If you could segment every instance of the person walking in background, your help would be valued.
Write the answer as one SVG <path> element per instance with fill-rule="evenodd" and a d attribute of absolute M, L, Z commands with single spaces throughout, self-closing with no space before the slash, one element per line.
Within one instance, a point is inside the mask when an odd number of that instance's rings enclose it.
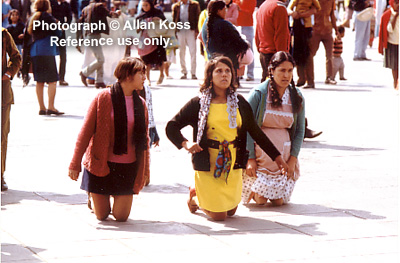
<path fill-rule="evenodd" d="M 233 0 L 222 0 L 225 2 L 227 11 L 226 12 L 225 20 L 229 21 L 230 22 L 235 26 L 237 26 L 237 20 L 239 15 L 239 11 L 238 7 L 234 2 L 233 4 Z"/>
<path fill-rule="evenodd" d="M 185 23 L 189 23 L 191 29 L 182 29 L 177 32 L 177 37 L 179 42 L 180 60 L 181 70 L 182 74 L 181 79 L 187 79 L 186 56 L 186 47 L 188 47 L 190 55 L 191 67 L 191 79 L 197 79 L 196 72 L 196 54 L 197 50 L 196 45 L 196 40 L 198 33 L 198 22 L 200 14 L 200 7 L 198 2 L 190 0 L 181 0 L 172 6 L 172 14 L 173 22 L 176 23 L 180 22 Z"/>
<path fill-rule="evenodd" d="M 24 24 L 27 23 L 28 19 L 31 15 L 31 0 L 10 0 L 10 4 L 12 8 L 12 9 L 16 9 L 19 11 L 21 19 Z"/>
<path fill-rule="evenodd" d="M 65 0 L 51 0 L 51 4 L 52 14 L 55 19 L 63 25 L 64 24 L 70 24 L 72 20 L 72 13 L 70 4 Z M 59 70 L 59 85 L 62 86 L 68 86 L 68 82 L 65 81 L 66 68 L 67 56 L 67 47 L 63 45 L 61 45 L 58 47 L 60 55 Z M 64 39 L 66 38 L 66 34 L 64 30 L 62 30 L 62 34 L 60 38 L 60 39 Z"/>
<path fill-rule="evenodd" d="M 333 58 L 332 62 L 333 66 L 332 80 L 336 81 L 335 80 L 335 78 L 338 71 L 339 73 L 339 79 L 342 80 L 347 80 L 344 76 L 344 71 L 345 65 L 343 59 L 341 55 L 343 51 L 343 43 L 342 38 L 344 37 L 345 33 L 345 27 L 343 26 L 339 26 L 338 29 L 338 34 L 334 40 L 333 47 Z"/>
<path fill-rule="evenodd" d="M 8 135 L 10 131 L 10 114 L 11 106 L 14 102 L 13 91 L 11 85 L 11 81 L 14 76 L 18 71 L 21 65 L 21 57 L 11 35 L 7 31 L 5 28 L 2 28 L 2 84 L 1 91 L 2 89 L 1 128 L 1 191 L 9 190 L 4 178 L 4 174 L 6 166 L 6 161 L 8 141 Z"/>
<path fill-rule="evenodd" d="M 293 38 L 291 48 L 291 53 L 296 62 L 298 78 L 297 85 L 299 87 L 305 85 L 306 79 L 306 66 L 307 60 L 310 55 L 310 40 L 312 36 L 312 27 L 311 16 L 317 11 L 321 10 L 321 6 L 317 0 L 310 1 L 304 0 L 293 0 L 289 3 L 288 10 L 288 14 L 293 17 L 293 23 L 291 26 L 291 31 Z"/>
<path fill-rule="evenodd" d="M 150 77 L 150 72 L 152 65 L 158 65 L 160 73 L 157 85 L 161 84 L 164 78 L 164 74 L 165 62 L 167 61 L 166 52 L 165 48 L 161 45 L 154 45 L 146 44 L 142 41 L 149 37 L 147 28 L 141 31 L 140 40 L 141 42 L 138 48 L 138 53 L 146 65 L 146 74 L 149 86 L 151 86 Z M 164 20 L 166 19 L 163 12 L 159 9 L 154 6 L 153 0 L 142 0 L 142 11 L 136 19 L 140 21 L 150 22 L 159 19 Z"/>
<path fill-rule="evenodd" d="M 207 12 L 208 5 L 211 0 L 207 0 L 206 2 L 206 6 L 207 8 L 201 11 L 199 18 L 198 25 L 198 32 L 200 32 L 198 36 L 197 37 L 200 41 L 200 52 L 204 59 L 206 63 L 208 60 L 207 50 L 206 49 L 202 40 L 201 35 L 203 25 L 208 16 L 208 10 Z"/>
<path fill-rule="evenodd" d="M 284 2 L 279 0 L 270 0 L 264 2 L 260 7 L 256 14 L 256 26 L 255 41 L 257 49 L 260 54 L 260 60 L 262 68 L 262 75 L 261 82 L 264 82 L 268 76 L 268 67 L 271 57 L 278 51 L 282 51 L 289 52 L 290 38 L 288 15 Z"/>
<path fill-rule="evenodd" d="M 237 23 L 236 25 L 240 27 L 240 32 L 245 35 L 246 39 L 250 44 L 251 51 L 254 53 L 253 47 L 254 35 L 253 19 L 253 15 L 256 5 L 256 0 L 234 0 L 234 3 L 238 5 L 239 10 L 239 14 L 237 19 Z M 254 81 L 254 61 L 247 66 L 247 76 L 246 81 Z"/>
<path fill-rule="evenodd" d="M 300 177 L 298 161 L 298 157 L 303 140 L 305 131 L 305 118 L 304 99 L 299 89 L 292 85 L 293 70 L 295 66 L 294 58 L 287 52 L 280 51 L 274 54 L 269 65 L 269 79 L 259 85 L 250 92 L 248 101 L 252 108 L 254 116 L 259 126 L 281 153 L 288 166 L 287 174 L 283 174 L 279 168 L 268 155 L 263 152 L 258 144 L 255 144 L 253 139 L 249 135 L 247 139 L 247 149 L 249 152 L 249 159 L 247 163 L 246 170 L 243 180 L 243 190 L 242 199 L 244 203 L 248 203 L 253 197 L 257 204 L 262 205 L 266 204 L 269 199 L 273 205 L 279 206 L 289 202 L 296 180 Z"/>
<path fill-rule="evenodd" d="M 82 14 L 79 20 L 79 23 L 91 23 L 96 24 L 100 23 L 106 26 L 98 29 L 93 29 L 85 31 L 83 36 L 81 30 L 78 30 L 76 38 L 79 39 L 85 37 L 90 40 L 99 40 L 102 33 L 108 35 L 109 33 L 109 26 L 107 21 L 107 17 L 111 17 L 113 13 L 110 12 L 106 7 L 106 0 L 95 0 L 91 3 L 82 10 Z M 88 86 L 86 79 L 93 73 L 96 72 L 95 85 L 96 88 L 105 88 L 106 86 L 103 79 L 104 73 L 104 56 L 102 47 L 99 45 L 90 45 L 85 47 L 94 54 L 95 60 L 83 69 L 79 74 L 81 78 L 82 83 L 86 86 Z"/>
<path fill-rule="evenodd" d="M 353 8 L 355 12 L 354 26 L 355 32 L 355 44 L 353 60 L 356 61 L 367 61 L 371 60 L 366 56 L 366 50 L 368 46 L 370 39 L 370 32 L 371 20 L 362 21 L 358 18 L 358 14 L 370 6 L 369 0 L 354 0 L 353 4 Z"/>
<path fill-rule="evenodd" d="M 15 9 L 14 9 L 10 11 L 8 21 L 9 19 L 9 26 L 7 27 L 7 31 L 11 34 L 20 54 L 22 54 L 23 42 L 25 26 L 20 17 L 19 11 Z"/>
<path fill-rule="evenodd" d="M 325 84 L 335 85 L 337 83 L 332 78 L 332 66 L 332 57 L 333 43 L 332 30 L 334 29 L 336 36 L 338 33 L 336 23 L 335 11 L 336 5 L 335 0 L 319 0 L 321 10 L 314 14 L 314 18 L 315 22 L 312 31 L 312 35 L 309 41 L 310 49 L 310 53 L 306 60 L 304 71 L 307 85 L 302 88 L 315 88 L 314 73 L 314 64 L 313 60 L 319 48 L 320 41 L 324 46 L 325 50 L 326 64 L 326 73 Z M 297 86 L 300 86 L 299 82 L 303 80 L 300 76 Z"/>
<path fill-rule="evenodd" d="M 192 99 L 167 123 L 166 130 L 167 136 L 178 149 L 185 148 L 192 156 L 192 161 L 195 172 L 195 189 L 191 188 L 188 203 L 189 209 L 193 213 L 200 207 L 210 218 L 216 221 L 223 221 L 228 216 L 233 216 L 240 201 L 242 189 L 242 169 L 247 164 L 246 143 L 247 131 L 268 155 L 275 161 L 280 169 L 286 171 L 288 167 L 279 152 L 257 125 L 254 119 L 250 105 L 236 90 L 238 86 L 233 65 L 228 57 L 221 56 L 210 60 L 205 67 L 205 79 L 200 88 L 201 95 Z M 189 125 L 193 127 L 193 141 L 191 142 L 182 135 L 181 129 Z M 198 199 L 198 205 L 195 199 L 196 194 Z"/>
<path fill-rule="evenodd" d="M 243 57 L 250 45 L 242 38 L 237 30 L 232 24 L 224 19 L 226 14 L 225 2 L 218 0 L 211 0 L 208 6 L 208 17 L 205 22 L 202 29 L 202 38 L 205 44 L 207 50 L 208 60 L 217 55 L 223 55 L 229 57 L 233 64 L 235 70 L 239 70 L 239 59 Z"/>
<path fill-rule="evenodd" d="M 78 137 L 68 174 L 71 179 L 77 181 L 81 168 L 82 159 L 85 153 L 83 161 L 84 168 L 81 188 L 90 194 L 92 207 L 98 220 L 106 220 L 111 212 L 117 221 L 123 222 L 128 219 L 132 207 L 133 194 L 138 194 L 144 185 L 144 170 L 149 142 L 148 133 L 148 117 L 146 103 L 138 94 L 136 90 L 141 90 L 146 79 L 144 62 L 140 59 L 131 57 L 124 57 L 118 64 L 114 72 L 117 82 L 108 88 L 98 93 L 90 105 L 82 127 Z M 110 205 L 110 196 L 114 197 L 114 204 Z"/>
<path fill-rule="evenodd" d="M 40 27 L 34 29 L 33 26 L 35 21 L 39 21 L 42 25 L 43 23 L 50 24 L 56 24 L 56 19 L 50 14 L 51 8 L 49 0 L 36 0 L 34 7 L 35 11 L 29 22 L 28 33 L 32 36 L 33 42 L 30 51 L 30 56 L 31 56 L 34 79 L 36 82 L 36 93 L 40 109 L 39 111 L 39 115 L 62 115 L 64 113 L 57 110 L 54 105 L 56 92 L 56 88 L 58 79 L 58 75 L 55 56 L 58 55 L 57 46 L 49 44 L 51 36 L 61 36 L 61 31 L 57 30 L 53 30 Z M 48 105 L 47 110 L 44 101 L 44 84 L 48 82 Z"/>
<path fill-rule="evenodd" d="M 390 8 L 383 13 L 381 20 L 379 34 L 379 44 L 378 49 L 379 53 L 384 55 L 384 67 L 389 68 L 392 70 L 394 89 L 399 90 L 398 72 L 399 48 L 399 0 L 390 0 Z"/>

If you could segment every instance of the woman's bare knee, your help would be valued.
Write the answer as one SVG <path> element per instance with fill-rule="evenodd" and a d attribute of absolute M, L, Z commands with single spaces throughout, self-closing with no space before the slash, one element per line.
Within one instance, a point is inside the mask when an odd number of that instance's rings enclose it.
<path fill-rule="evenodd" d="M 92 197 L 93 210 L 98 220 L 103 221 L 107 219 L 111 211 L 109 196 L 100 194 L 90 193 L 91 199 Z"/>
<path fill-rule="evenodd" d="M 235 207 L 235 208 L 230 210 L 227 212 L 227 216 L 232 216 L 236 213 L 237 209 L 237 207 Z"/>
<path fill-rule="evenodd" d="M 116 221 L 121 222 L 125 222 L 127 221 L 129 217 L 129 213 L 127 214 L 117 214 L 117 215 L 113 213 L 113 215 Z"/>
<path fill-rule="evenodd" d="M 119 196 L 114 196 L 113 215 L 117 222 L 126 222 L 130 214 L 132 204 L 133 196 L 134 195 L 123 195 Z"/>
<path fill-rule="evenodd" d="M 268 201 L 269 200 L 258 194 L 255 194 L 254 198 L 255 202 L 259 205 L 265 205 Z"/>
<path fill-rule="evenodd" d="M 108 217 L 110 213 L 111 212 L 106 213 L 102 212 L 104 213 L 100 213 L 97 211 L 95 211 L 96 218 L 100 221 L 105 221 Z"/>
<path fill-rule="evenodd" d="M 279 199 L 271 200 L 270 200 L 272 204 L 272 205 L 277 206 L 281 206 L 285 203 L 284 202 L 282 198 Z"/>
<path fill-rule="evenodd" d="M 227 212 L 213 212 L 205 210 L 203 211 L 210 217 L 211 217 L 212 220 L 217 221 L 223 221 L 225 220 L 227 216 Z"/>

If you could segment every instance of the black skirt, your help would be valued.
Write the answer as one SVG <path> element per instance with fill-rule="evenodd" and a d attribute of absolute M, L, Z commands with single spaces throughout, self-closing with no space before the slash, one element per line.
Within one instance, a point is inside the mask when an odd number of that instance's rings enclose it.
<path fill-rule="evenodd" d="M 385 49 L 384 50 L 384 67 L 389 68 L 394 70 L 398 70 L 399 51 L 399 45 L 395 45 L 388 42 L 387 44 L 387 48 Z"/>
<path fill-rule="evenodd" d="M 163 62 L 165 62 L 167 61 L 166 57 L 166 53 L 165 49 L 161 46 L 158 45 L 156 50 L 155 50 L 149 54 L 145 55 L 146 56 L 141 56 L 141 58 L 147 66 L 148 65 L 153 64 L 161 66 Z"/>
<path fill-rule="evenodd" d="M 46 82 L 50 83 L 52 82 L 56 82 L 59 80 L 58 75 L 56 61 L 55 56 L 36 56 L 32 57 L 32 66 L 34 78 L 35 81 L 40 82 Z"/>
<path fill-rule="evenodd" d="M 123 163 L 119 163 L 107 162 L 110 169 L 110 173 L 104 177 L 100 177 L 95 175 L 91 173 L 86 169 L 84 169 L 82 181 L 81 185 L 81 189 L 91 193 L 94 193 L 108 195 L 130 195 L 134 194 L 133 189 L 137 173 L 137 162 L 125 164 Z"/>

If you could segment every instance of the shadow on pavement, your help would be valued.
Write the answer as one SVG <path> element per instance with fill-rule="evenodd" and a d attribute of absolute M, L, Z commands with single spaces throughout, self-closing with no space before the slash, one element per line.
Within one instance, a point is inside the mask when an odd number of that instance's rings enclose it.
<path fill-rule="evenodd" d="M 363 219 L 384 219 L 387 217 L 372 214 L 371 212 L 362 210 L 350 209 L 327 207 L 321 205 L 315 204 L 298 204 L 290 203 L 286 205 L 279 207 L 275 207 L 268 203 L 267 205 L 261 206 L 254 203 L 249 204 L 245 205 L 250 211 L 255 211 L 276 212 L 288 214 L 293 215 L 311 216 L 328 217 L 346 217 L 351 216 Z"/>
<path fill-rule="evenodd" d="M 367 148 L 350 146 L 338 145 L 325 144 L 325 143 L 317 141 L 304 141 L 302 148 L 311 149 L 315 148 L 328 149 L 334 150 L 349 151 L 382 151 L 386 149 L 378 148 Z"/>
<path fill-rule="evenodd" d="M 205 223 L 204 225 L 197 224 L 186 222 L 166 222 L 156 221 L 134 220 L 130 219 L 126 222 L 121 224 L 113 220 L 109 220 L 100 222 L 100 226 L 96 227 L 97 230 L 104 230 L 130 232 L 140 233 L 180 235 L 195 235 L 199 234 L 216 235 L 249 234 L 262 231 L 264 232 L 280 234 L 280 233 L 305 235 L 324 235 L 328 234 L 317 230 L 319 223 L 313 223 L 298 225 L 283 224 L 264 219 L 258 218 L 235 216 L 226 219 L 225 221 L 219 222 L 212 221 L 206 217 L 203 213 L 197 211 L 196 215 L 204 217 Z M 224 227 L 214 227 L 206 226 L 211 223 L 221 225 Z M 307 233 L 301 231 L 300 228 L 307 228 Z M 292 230 L 294 231 L 288 231 L 288 228 Z"/>
<path fill-rule="evenodd" d="M 180 184 L 168 185 L 163 184 L 159 185 L 155 185 L 151 184 L 143 188 L 141 192 L 148 193 L 170 194 L 187 194 L 189 193 L 189 189 L 188 186 Z"/>
<path fill-rule="evenodd" d="M 4 206 L 18 204 L 23 200 L 40 201 L 56 202 L 62 204 L 83 204 L 87 203 L 87 194 L 84 193 L 80 194 L 76 194 L 68 195 L 56 193 L 48 192 L 31 192 L 8 189 L 10 190 L 1 193 L 1 202 L 2 210 L 7 208 Z"/>
<path fill-rule="evenodd" d="M 2 243 L 1 246 L 1 262 L 28 262 L 30 263 L 43 262 L 45 261 L 41 260 L 34 256 L 36 253 L 32 250 L 29 248 L 22 245 L 16 244 Z M 46 249 L 33 248 L 36 250 L 34 251 L 40 252 L 46 250 Z"/>
<path fill-rule="evenodd" d="M 63 114 L 65 115 L 61 115 L 55 116 L 57 115 L 48 116 L 44 116 L 46 117 L 48 117 L 44 119 L 45 121 L 59 119 L 79 119 L 83 120 L 84 118 L 84 116 L 79 115 L 75 115 Z"/>

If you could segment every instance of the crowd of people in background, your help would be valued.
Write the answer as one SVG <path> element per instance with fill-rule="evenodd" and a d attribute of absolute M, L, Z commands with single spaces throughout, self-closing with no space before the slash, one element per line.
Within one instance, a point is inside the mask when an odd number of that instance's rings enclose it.
<path fill-rule="evenodd" d="M 179 52 L 181 72 L 181 79 L 187 79 L 186 50 L 189 50 L 191 79 L 197 79 L 196 71 L 199 67 L 197 60 L 197 48 L 200 41 L 201 52 L 206 62 L 215 51 L 224 55 L 228 49 L 236 50 L 232 53 L 243 55 L 244 44 L 238 44 L 246 42 L 255 57 L 259 57 L 263 71 L 261 82 L 266 79 L 269 60 L 276 51 L 289 51 L 295 59 L 298 78 L 295 85 L 305 88 L 315 88 L 313 58 L 318 50 L 320 42 L 324 45 L 326 58 L 326 71 L 325 84 L 335 85 L 336 66 L 338 59 L 338 44 L 344 34 L 337 30 L 351 27 L 355 30 L 354 61 L 368 61 L 365 51 L 376 36 L 381 35 L 380 42 L 387 48 L 387 28 L 381 26 L 382 22 L 386 25 L 393 25 L 393 29 L 390 33 L 390 45 L 398 46 L 396 26 L 398 22 L 394 5 L 396 1 L 382 0 L 348 0 L 344 1 L 326 0 L 270 0 L 266 1 L 248 0 L 223 0 L 225 16 L 221 18 L 221 23 L 228 25 L 231 30 L 222 33 L 218 32 L 218 39 L 231 38 L 230 45 L 226 45 L 223 53 L 219 49 L 215 49 L 215 42 L 211 38 L 211 53 L 206 52 L 210 47 L 204 44 L 204 32 L 209 26 L 203 27 L 205 21 L 213 20 L 214 13 L 209 20 L 209 0 L 60 0 L 49 0 L 51 5 L 50 15 L 54 17 L 56 23 L 68 24 L 72 22 L 92 22 L 101 21 L 107 23 L 107 17 L 114 18 L 122 15 L 124 20 L 132 18 L 136 20 L 149 22 L 157 19 L 166 20 L 164 12 L 171 12 L 171 22 L 188 22 L 191 29 L 176 30 L 169 37 L 174 39 L 174 48 L 169 50 L 159 45 L 145 45 L 141 43 L 136 47 L 140 55 L 150 67 L 147 76 L 150 85 L 150 69 L 160 69 L 160 75 L 156 85 L 162 84 L 165 76 L 173 78 L 168 71 L 170 64 L 176 63 L 175 56 L 177 51 Z M 32 62 L 30 46 L 34 43 L 33 38 L 26 29 L 30 19 L 36 11 L 33 0 L 2 0 L 2 26 L 10 32 L 23 58 L 23 65 L 17 75 L 23 79 L 25 85 L 29 84 Z M 94 84 L 96 88 L 103 88 L 112 81 L 103 81 L 104 61 L 107 60 L 101 47 L 89 47 L 81 52 L 93 54 L 89 60 L 85 53 L 85 62 L 80 73 L 83 85 Z M 57 83 L 61 86 L 69 86 L 66 77 L 67 47 L 61 46 L 56 50 L 59 61 Z M 254 61 L 247 65 L 242 65 L 237 74 L 239 79 L 254 81 Z M 77 38 L 98 38 L 103 34 L 110 34 L 109 29 L 102 32 L 77 32 Z M 385 58 L 385 67 L 392 69 L 396 89 L 398 90 L 396 61 L 388 64 Z M 393 9 L 392 23 L 387 23 L 387 15 L 383 16 L 384 10 Z M 148 35 L 145 29 L 139 33 L 142 40 Z M 128 55 L 134 46 L 128 45 L 124 54 Z M 85 8 L 97 2 L 96 10 Z M 59 39 L 65 39 L 67 32 L 62 31 Z M 236 56 L 230 56 L 236 68 Z M 391 57 L 395 57 L 393 48 L 391 48 Z M 341 5 L 344 12 L 339 14 Z M 252 47 L 255 43 L 257 51 Z M 345 64 L 340 62 L 342 69 Z M 97 15 L 91 16 L 91 11 Z M 355 22 L 350 26 L 350 20 Z M 383 47 L 379 52 L 383 54 Z M 244 78 L 246 68 L 247 77 Z M 339 80 L 346 80 L 343 76 Z"/>
<path fill-rule="evenodd" d="M 367 63 L 366 50 L 375 37 L 379 35 L 379 51 L 384 57 L 384 66 L 392 71 L 394 88 L 398 90 L 399 0 L 289 0 L 139 0 L 3 0 L 2 5 L 2 61 L 2 137 L 1 190 L 8 190 L 4 178 L 10 110 L 13 100 L 11 80 L 15 75 L 22 78 L 24 86 L 29 85 L 31 71 L 35 82 L 40 115 L 61 115 L 65 113 L 55 108 L 56 85 L 68 86 L 66 70 L 68 48 L 51 45 L 50 38 L 65 39 L 70 32 L 57 29 L 32 28 L 35 22 L 70 24 L 74 22 L 106 24 L 105 28 L 77 31 L 76 39 L 98 40 L 104 35 L 112 38 L 119 36 L 138 37 L 139 44 L 113 48 L 113 52 L 100 45 L 76 46 L 84 56 L 79 75 L 83 85 L 103 89 L 91 104 L 78 139 L 69 172 L 70 178 L 77 181 L 83 160 L 84 168 L 81 188 L 88 192 L 97 219 L 104 220 L 112 213 L 117 221 L 126 221 L 130 213 L 133 194 L 137 194 L 150 180 L 149 165 L 150 157 L 148 149 L 152 145 L 158 145 L 159 139 L 152 114 L 150 70 L 154 69 L 160 72 L 156 85 L 162 85 L 164 78 L 197 79 L 197 70 L 205 68 L 204 80 L 200 87 L 200 95 L 189 101 L 166 126 L 167 136 L 177 148 L 184 148 L 191 154 L 195 173 L 195 186 L 190 188 L 188 203 L 189 210 L 193 213 L 200 208 L 211 218 L 218 221 L 234 214 L 241 199 L 245 203 L 253 200 L 262 206 L 269 201 L 274 205 L 282 205 L 288 202 L 300 173 L 297 159 L 304 138 L 314 138 L 322 133 L 307 129 L 307 121 L 304 111 L 304 99 L 299 88 L 315 90 L 314 59 L 321 41 L 325 48 L 326 85 L 337 85 L 336 75 L 339 71 L 339 81 L 346 81 L 344 73 L 345 64 L 342 57 L 345 28 L 355 29 L 354 60 Z M 115 19 L 143 22 L 159 22 L 167 19 L 164 12 L 171 12 L 171 23 L 187 23 L 187 28 L 158 32 L 142 28 L 129 33 L 110 30 L 109 21 Z M 255 85 L 247 100 L 236 92 L 242 80 Z M 181 76 L 171 76 L 169 66 L 176 62 L 175 55 L 179 51 Z M 168 37 L 170 45 L 166 47 L 161 43 L 146 44 L 145 39 L 159 36 Z M 180 130 L 189 124 L 194 130 L 192 140 L 185 139 Z M 262 69 L 262 76 L 254 76 L 254 59 L 259 59 Z M 198 66 L 197 48 L 204 57 L 205 65 Z M 133 48 L 137 48 L 140 59 L 129 56 Z M 186 49 L 189 49 L 190 71 L 186 64 Z M 47 107 L 44 98 L 44 91 L 46 84 L 48 97 Z M 345 11 L 342 18 L 338 11 L 342 4 Z M 96 147 L 101 156 L 95 157 L 93 152 Z M 110 196 L 114 196 L 114 205 L 110 205 Z M 298 77 L 294 82 L 293 75 L 295 69 Z M 56 55 L 60 58 L 57 68 Z"/>

